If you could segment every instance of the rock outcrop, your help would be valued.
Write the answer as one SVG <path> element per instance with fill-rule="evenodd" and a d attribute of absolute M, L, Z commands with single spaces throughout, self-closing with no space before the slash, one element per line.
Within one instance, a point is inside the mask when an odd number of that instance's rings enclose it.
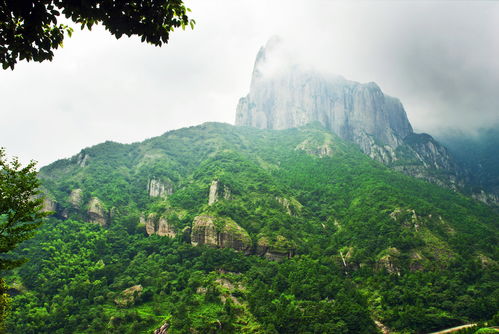
<path fill-rule="evenodd" d="M 170 326 L 168 322 L 165 323 L 159 328 L 154 331 L 154 334 L 168 334 L 168 330 Z"/>
<path fill-rule="evenodd" d="M 73 189 L 70 194 L 68 200 L 72 207 L 77 209 L 81 207 L 82 202 L 83 198 L 83 191 L 80 189 Z"/>
<path fill-rule="evenodd" d="M 398 263 L 398 258 L 400 255 L 400 251 L 396 248 L 392 247 L 387 249 L 383 252 L 385 254 L 381 256 L 377 262 L 377 267 L 379 270 L 384 269 L 389 273 L 391 274 L 395 274 L 399 276 L 400 276 L 400 271 Z"/>
<path fill-rule="evenodd" d="M 293 65 L 278 72 L 268 73 L 267 62 L 274 50 L 280 47 L 279 42 L 273 39 L 264 48 L 260 49 L 256 60 L 249 95 L 240 99 L 236 115 L 236 125 L 241 125 L 272 129 L 284 129 L 302 126 L 314 122 L 318 122 L 342 138 L 353 141 L 362 146 L 366 136 L 371 136 L 376 142 L 393 147 L 400 145 L 405 137 L 413 132 L 403 107 L 398 99 L 385 95 L 375 83 L 362 84 L 350 81 L 338 76 L 326 75 L 310 70 L 306 70 L 297 65 Z"/>
<path fill-rule="evenodd" d="M 218 201 L 220 198 L 229 199 L 231 198 L 231 194 L 230 190 L 227 186 L 223 185 L 222 186 L 218 180 L 213 180 L 210 186 L 209 192 L 208 203 L 210 205 L 211 205 Z"/>
<path fill-rule="evenodd" d="M 102 226 L 106 226 L 108 221 L 108 214 L 104 207 L 103 203 L 96 197 L 92 197 L 88 204 L 88 206 L 87 213 L 89 221 L 89 222 L 98 224 Z"/>
<path fill-rule="evenodd" d="M 230 218 L 224 218 L 205 215 L 201 215 L 194 218 L 191 233 L 191 244 L 195 246 L 199 245 L 203 245 L 220 248 L 230 248 L 247 253 L 249 253 L 251 249 L 251 239 L 247 231 L 245 230 Z"/>
<path fill-rule="evenodd" d="M 236 125 L 249 126 L 265 129 L 282 129 L 298 127 L 317 122 L 341 138 L 357 144 L 364 153 L 374 159 L 407 174 L 453 189 L 463 188 L 463 173 L 443 146 L 427 134 L 415 134 L 409 121 L 402 103 L 397 99 L 384 94 L 375 82 L 364 84 L 347 80 L 340 76 L 328 75 L 296 65 L 289 65 L 277 70 L 272 67 L 274 54 L 279 54 L 280 41 L 274 37 L 258 53 L 254 67 L 249 94 L 239 100 L 236 113 Z M 296 149 L 322 157 L 332 155 L 333 151 L 327 143 L 315 143 L 303 142 Z"/>
<path fill-rule="evenodd" d="M 270 260 L 277 261 L 281 261 L 293 257 L 295 252 L 295 246 L 283 236 L 279 235 L 273 240 L 269 239 L 271 238 L 265 236 L 258 239 L 256 249 L 256 254 L 264 257 Z"/>
<path fill-rule="evenodd" d="M 173 186 L 170 182 L 166 182 L 159 180 L 155 179 L 151 179 L 148 181 L 147 190 L 150 197 L 166 197 L 172 194 L 173 194 Z"/>
<path fill-rule="evenodd" d="M 44 198 L 43 196 L 42 211 L 43 212 L 48 212 L 55 213 L 57 210 L 57 203 L 49 197 L 45 196 Z"/>
<path fill-rule="evenodd" d="M 334 152 L 333 141 L 330 134 L 330 136 L 325 136 L 319 140 L 320 139 L 314 138 L 308 138 L 295 147 L 295 150 L 299 151 L 303 151 L 309 155 L 316 156 L 320 158 L 328 157 L 333 156 Z"/>
<path fill-rule="evenodd" d="M 136 285 L 122 291 L 118 297 L 116 297 L 114 301 L 117 306 L 121 307 L 127 307 L 133 305 L 136 301 L 142 294 L 143 289 L 142 285 Z"/>
<path fill-rule="evenodd" d="M 85 167 L 87 164 L 90 157 L 89 156 L 86 152 L 82 151 L 76 156 L 76 163 L 81 167 Z"/>
<path fill-rule="evenodd" d="M 140 216 L 140 222 L 145 225 L 146 233 L 150 235 L 156 234 L 160 236 L 166 236 L 172 238 L 174 238 L 177 234 L 175 229 L 168 221 L 166 217 L 155 215 L 157 214 L 150 214 L 145 218 Z"/>
<path fill-rule="evenodd" d="M 499 206 L 499 196 L 495 194 L 491 193 L 486 193 L 485 191 L 481 190 L 482 191 L 472 194 L 473 198 L 488 205 L 494 205 Z"/>

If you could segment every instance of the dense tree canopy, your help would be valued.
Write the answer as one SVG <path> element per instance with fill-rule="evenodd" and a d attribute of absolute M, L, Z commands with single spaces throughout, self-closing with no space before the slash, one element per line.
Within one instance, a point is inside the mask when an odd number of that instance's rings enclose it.
<path fill-rule="evenodd" d="M 33 231 L 40 225 L 42 218 L 47 215 L 42 210 L 42 199 L 37 197 L 39 184 L 34 162 L 29 163 L 26 167 L 22 167 L 18 160 L 14 159 L 9 163 L 5 158 L 5 151 L 0 147 L 0 271 L 2 271 L 14 268 L 23 262 L 23 259 L 12 258 L 8 253 L 13 250 L 19 243 L 28 239 L 33 235 Z M 2 325 L 8 303 L 7 297 L 5 293 L 6 287 L 4 281 L 0 278 L 0 326 Z"/>
<path fill-rule="evenodd" d="M 46 213 L 42 212 L 42 198 L 37 198 L 39 182 L 35 168 L 35 162 L 30 163 L 23 168 L 17 158 L 10 162 L 6 161 L 4 150 L 0 148 L 0 257 L 0 270 L 5 270 L 10 269 L 18 265 L 20 261 L 3 257 L 4 254 L 14 249 L 16 245 L 32 236 L 34 231 L 40 224 L 42 218 L 46 216 Z"/>
<path fill-rule="evenodd" d="M 12 292 L 12 305 L 6 328 L 8 333 L 151 333 L 165 325 L 170 333 L 378 333 L 374 319 L 398 333 L 426 333 L 463 324 L 498 319 L 497 212 L 466 197 L 393 171 L 367 157 L 356 147 L 315 126 L 278 131 L 236 127 L 225 124 L 208 123 L 199 126 L 176 130 L 140 143 L 124 144 L 108 142 L 84 149 L 74 157 L 58 161 L 41 169 L 39 175 L 46 194 L 57 204 L 55 217 L 50 217 L 35 236 L 16 249 L 16 254 L 31 259 L 28 263 L 8 273 L 6 277 Z M 227 248 L 195 246 L 191 243 L 196 218 L 200 215 L 216 216 L 215 230 L 230 220 L 249 233 L 253 247 L 250 255 Z M 91 223 L 88 208 L 92 198 L 98 198 L 109 214 L 105 227 Z M 150 186 L 153 179 L 174 190 L 169 195 L 152 196 Z M 175 236 L 148 235 L 152 228 L 159 233 L 160 217 L 176 232 Z M 208 204 L 212 180 L 217 180 L 219 196 L 216 202 Z M 326 144 L 334 154 L 321 157 L 316 148 Z M 126 298 L 131 288 L 143 289 L 132 298 Z"/>
<path fill-rule="evenodd" d="M 55 49 L 62 45 L 65 33 L 71 36 L 72 28 L 59 22 L 61 14 L 66 18 L 89 29 L 95 24 L 101 23 L 110 33 L 119 38 L 123 35 L 129 36 L 134 35 L 140 36 L 142 40 L 157 46 L 168 42 L 170 32 L 176 28 L 190 25 L 192 28 L 196 21 L 188 19 L 187 13 L 189 9 L 185 7 L 181 0 L 143 0 L 127 1 L 105 0 L 87 0 L 83 1 L 67 0 L 1 0 L 0 5 L 0 61 L 4 69 L 9 68 L 13 69 L 18 60 L 37 61 L 52 60 Z"/>

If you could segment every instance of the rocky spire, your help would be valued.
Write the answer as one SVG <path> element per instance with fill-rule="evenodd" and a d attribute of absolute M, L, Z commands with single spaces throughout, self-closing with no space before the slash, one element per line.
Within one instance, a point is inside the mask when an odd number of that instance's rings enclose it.
<path fill-rule="evenodd" d="M 321 73 L 293 62 L 284 50 L 279 38 L 274 37 L 258 52 L 253 71 L 249 94 L 239 100 L 236 113 L 236 125 L 255 127 L 265 129 L 282 129 L 298 127 L 314 122 L 319 122 L 327 129 L 344 139 L 355 143 L 368 156 L 404 173 L 457 190 L 464 187 L 465 172 L 457 165 L 445 148 L 427 134 L 415 134 L 400 100 L 384 94 L 378 85 L 373 82 L 363 84 L 347 80 L 340 76 Z"/>
<path fill-rule="evenodd" d="M 398 99 L 385 95 L 375 83 L 362 84 L 347 80 L 340 76 L 327 75 L 289 63 L 277 65 L 271 57 L 279 53 L 280 42 L 278 38 L 273 38 L 258 53 L 255 63 L 249 94 L 239 100 L 236 116 L 236 125 L 252 126 L 258 128 L 281 129 L 297 127 L 313 122 L 318 122 L 341 137 L 359 144 L 362 148 L 365 144 L 366 137 L 372 137 L 376 142 L 394 148 L 400 145 L 405 137 L 413 132 L 405 111 Z"/>

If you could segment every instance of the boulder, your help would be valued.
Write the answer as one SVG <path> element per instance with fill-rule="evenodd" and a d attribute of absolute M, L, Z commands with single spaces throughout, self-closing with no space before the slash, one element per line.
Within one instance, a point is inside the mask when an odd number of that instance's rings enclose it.
<path fill-rule="evenodd" d="M 264 257 L 270 260 L 277 261 L 281 261 L 293 257 L 295 252 L 295 246 L 284 237 L 279 234 L 274 240 L 269 239 L 271 238 L 265 236 L 258 239 L 256 249 L 256 254 Z"/>
<path fill-rule="evenodd" d="M 247 253 L 251 250 L 251 239 L 247 231 L 240 226 L 230 218 L 224 218 L 205 215 L 201 215 L 194 218 L 191 234 L 191 244 L 195 246 L 200 245 L 205 245 L 220 248 L 230 248 Z"/>
<path fill-rule="evenodd" d="M 81 207 L 82 202 L 83 198 L 83 191 L 80 189 L 73 189 L 70 194 L 68 200 L 72 207 L 77 209 Z"/>
<path fill-rule="evenodd" d="M 102 226 L 106 226 L 107 224 L 107 220 L 108 215 L 102 203 L 97 197 L 94 197 L 89 201 L 88 206 L 87 213 L 89 221 L 90 222 L 98 224 Z"/>

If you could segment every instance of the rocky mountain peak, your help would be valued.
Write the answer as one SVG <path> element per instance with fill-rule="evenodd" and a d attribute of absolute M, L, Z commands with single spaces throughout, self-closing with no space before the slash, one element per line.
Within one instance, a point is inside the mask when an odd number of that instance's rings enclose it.
<path fill-rule="evenodd" d="M 250 126 L 267 129 L 283 129 L 297 127 L 313 122 L 319 122 L 325 127 L 342 138 L 361 144 L 362 138 L 368 135 L 380 143 L 394 148 L 400 145 L 405 137 L 413 132 L 405 111 L 399 100 L 384 94 L 375 82 L 363 84 L 347 80 L 340 76 L 324 74 L 293 63 L 278 64 L 272 57 L 279 57 L 279 48 L 280 42 L 278 38 L 273 38 L 258 53 L 255 63 L 249 94 L 239 100 L 236 116 L 236 125 Z"/>
<path fill-rule="evenodd" d="M 375 82 L 361 83 L 348 80 L 340 76 L 324 73 L 304 66 L 292 60 L 293 57 L 282 50 L 280 38 L 274 37 L 258 52 L 253 71 L 249 94 L 238 101 L 235 125 L 254 127 L 264 129 L 283 129 L 300 127 L 310 123 L 318 123 L 341 138 L 357 144 L 365 154 L 382 163 L 407 174 L 456 190 L 463 188 L 465 184 L 466 173 L 455 162 L 446 149 L 429 135 L 414 133 L 402 103 L 396 98 L 386 95 Z"/>

